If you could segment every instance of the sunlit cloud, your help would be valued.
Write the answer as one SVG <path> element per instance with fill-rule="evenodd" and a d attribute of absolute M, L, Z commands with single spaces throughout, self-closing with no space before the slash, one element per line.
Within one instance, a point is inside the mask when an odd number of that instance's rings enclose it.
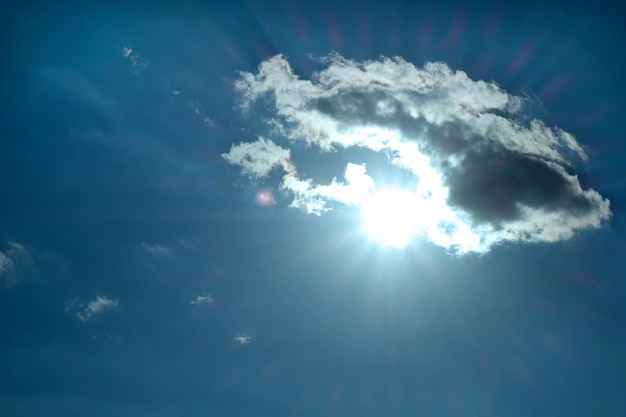
<path fill-rule="evenodd" d="M 257 110 L 256 103 L 260 102 L 270 113 L 265 119 L 274 140 L 261 136 L 254 142 L 236 143 L 223 156 L 226 161 L 241 168 L 243 174 L 251 178 L 267 177 L 276 168 L 284 173 L 279 187 L 292 198 L 292 206 L 319 216 L 339 204 L 357 207 L 372 225 L 372 212 L 382 219 L 400 213 L 411 235 L 389 245 L 402 247 L 417 236 L 459 253 L 488 251 L 493 245 L 504 242 L 553 242 L 570 238 L 579 230 L 598 228 L 610 217 L 609 201 L 593 189 L 583 189 L 575 173 L 576 165 L 586 161 L 587 155 L 573 135 L 559 128 L 547 126 L 533 114 L 529 96 L 511 95 L 492 82 L 474 81 L 461 71 L 453 71 L 445 63 L 427 63 L 421 69 L 400 58 L 382 58 L 373 61 L 357 62 L 333 54 L 318 61 L 324 68 L 306 80 L 295 75 L 285 57 L 279 55 L 260 63 L 257 74 L 242 72 L 235 86 L 242 96 L 241 108 L 245 115 Z M 329 184 L 319 184 L 299 174 L 292 150 L 305 145 L 313 157 L 320 152 L 358 149 L 385 154 L 390 168 L 401 169 L 414 179 L 414 186 L 400 190 L 408 209 L 398 212 L 395 204 L 387 204 L 380 201 L 387 193 L 379 178 L 371 176 L 364 161 L 355 159 L 346 164 L 342 180 L 333 179 Z"/>
<path fill-rule="evenodd" d="M 95 315 L 101 313 L 105 310 L 117 307 L 119 303 L 118 300 L 99 295 L 96 295 L 95 299 L 86 303 L 76 298 L 70 300 L 65 303 L 64 310 L 67 313 L 74 313 L 77 318 L 84 322 L 90 320 Z"/>
<path fill-rule="evenodd" d="M 222 156 L 230 163 L 242 166 L 242 173 L 253 178 L 264 177 L 268 175 L 270 171 L 277 166 L 281 166 L 286 172 L 295 171 L 290 161 L 290 150 L 282 148 L 271 141 L 260 137 L 256 142 L 248 143 L 242 143 L 236 146 L 233 146 L 228 154 Z"/>

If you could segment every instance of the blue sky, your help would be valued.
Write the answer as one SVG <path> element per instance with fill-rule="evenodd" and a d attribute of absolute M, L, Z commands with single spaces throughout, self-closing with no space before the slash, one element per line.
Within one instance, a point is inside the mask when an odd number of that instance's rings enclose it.
<path fill-rule="evenodd" d="M 381 416 L 622 416 L 626 365 L 623 202 L 625 193 L 623 108 L 625 59 L 621 50 L 625 36 L 618 7 L 602 3 L 562 5 L 398 2 L 349 4 L 309 2 L 241 2 L 204 4 L 188 2 L 178 5 L 16 7 L 3 15 L 0 84 L 0 414 L 4 416 Z"/>

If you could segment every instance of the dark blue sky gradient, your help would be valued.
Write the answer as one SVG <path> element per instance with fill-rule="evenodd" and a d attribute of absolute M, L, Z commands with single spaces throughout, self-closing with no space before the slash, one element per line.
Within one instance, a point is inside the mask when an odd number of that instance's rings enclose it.
<path fill-rule="evenodd" d="M 6 253 L 16 241 L 29 251 L 14 271 L 0 276 L 0 416 L 412 416 L 621 416 L 626 406 L 623 387 L 626 383 L 626 284 L 623 278 L 626 257 L 624 127 L 622 120 L 625 70 L 623 8 L 602 3 L 557 5 L 468 3 L 364 2 L 358 5 L 312 2 L 187 2 L 180 5 L 76 6 L 17 6 L 3 17 L 0 81 L 0 251 Z M 249 182 L 219 156 L 235 144 L 268 133 L 258 115 L 241 116 L 233 86 L 239 71 L 254 71 L 261 61 L 282 52 L 303 79 L 321 67 L 306 55 L 323 56 L 333 51 L 356 60 L 398 55 L 420 67 L 425 61 L 442 61 L 476 79 L 496 82 L 509 93 L 537 96 L 535 114 L 573 134 L 589 153 L 590 162 L 578 168 L 582 183 L 610 199 L 613 217 L 604 227 L 556 244 L 504 245 L 485 255 L 457 257 L 422 241 L 400 251 L 378 249 L 360 234 L 358 218 L 348 208 L 317 217 L 289 208 L 289 198 L 275 189 L 277 204 L 264 208 L 255 203 L 256 192 L 272 185 L 272 178 Z M 63 309 L 69 299 L 93 300 L 98 293 L 120 302 L 83 322 Z M 121 48 L 132 48 L 146 68 L 136 72 Z M 214 303 L 197 307 L 188 303 L 202 293 L 211 293 Z M 166 256 L 148 252 L 142 243 L 168 248 Z M 309 168 L 323 175 L 329 165 L 318 166 L 314 150 Z M 232 338 L 249 334 L 251 343 L 240 345 Z"/>

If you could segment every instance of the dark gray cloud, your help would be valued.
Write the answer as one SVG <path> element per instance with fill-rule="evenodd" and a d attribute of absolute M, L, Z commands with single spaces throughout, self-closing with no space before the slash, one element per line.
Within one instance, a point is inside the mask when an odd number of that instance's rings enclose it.
<path fill-rule="evenodd" d="M 449 203 L 462 209 L 470 214 L 476 221 L 498 224 L 523 218 L 522 207 L 552 211 L 561 211 L 565 214 L 579 216 L 598 209 L 602 205 L 602 200 L 596 201 L 580 191 L 575 178 L 570 177 L 557 165 L 534 156 L 509 151 L 505 149 L 496 149 L 479 147 L 466 153 L 459 164 L 445 170 L 445 183 L 450 189 Z"/>
<path fill-rule="evenodd" d="M 295 75 L 284 57 L 279 55 L 262 62 L 257 74 L 243 73 L 236 85 L 243 98 L 242 110 L 249 113 L 259 98 L 270 109 L 269 126 L 274 135 L 290 145 L 300 142 L 327 152 L 357 147 L 387 154 L 390 165 L 402 168 L 415 177 L 417 185 L 410 202 L 419 221 L 411 222 L 411 233 L 458 252 L 487 251 L 492 245 L 505 241 L 555 241 L 571 237 L 576 231 L 598 227 L 610 217 L 609 202 L 593 190 L 583 190 L 574 172 L 575 166 L 588 158 L 572 134 L 555 127 L 549 127 L 529 113 L 534 104 L 527 96 L 511 96 L 493 83 L 471 80 L 463 71 L 453 71 L 444 63 L 428 63 L 421 69 L 399 58 L 383 58 L 373 61 L 355 62 L 334 54 L 319 60 L 326 67 L 306 80 Z M 379 191 L 366 166 L 348 163 L 344 181 L 321 185 L 300 177 L 289 150 L 261 137 L 257 142 L 234 145 L 224 157 L 228 162 L 242 167 L 243 173 L 252 177 L 266 175 L 271 169 L 280 168 L 285 172 L 281 188 L 295 197 L 291 205 L 319 215 L 332 208 L 332 202 L 363 207 L 371 203 L 371 196 Z"/>

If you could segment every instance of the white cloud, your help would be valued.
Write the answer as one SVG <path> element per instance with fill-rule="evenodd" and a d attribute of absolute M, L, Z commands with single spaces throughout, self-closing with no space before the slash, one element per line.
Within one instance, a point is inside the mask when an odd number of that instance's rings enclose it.
<path fill-rule="evenodd" d="M 212 294 L 208 293 L 204 293 L 200 295 L 199 295 L 193 300 L 190 301 L 189 304 L 194 305 L 211 304 L 214 302 L 212 296 Z"/>
<path fill-rule="evenodd" d="M 86 304 L 78 299 L 77 298 L 69 300 L 65 303 L 64 310 L 66 313 L 75 312 L 75 314 L 81 321 L 86 322 L 93 316 L 100 313 L 105 310 L 113 308 L 118 306 L 118 300 L 112 299 L 99 295 L 97 295 L 95 299 Z"/>
<path fill-rule="evenodd" d="M 3 280 L 7 286 L 15 284 L 20 278 L 20 266 L 28 262 L 29 254 L 25 247 L 21 244 L 16 242 L 9 242 L 5 251 L 0 251 L 0 280 Z"/>
<path fill-rule="evenodd" d="M 142 242 L 141 245 L 147 252 L 151 253 L 151 254 L 164 256 L 165 255 L 169 255 L 170 251 L 166 248 L 162 246 L 157 244 L 151 245 L 144 242 Z"/>
<path fill-rule="evenodd" d="M 256 142 L 238 144 L 231 147 L 230 152 L 222 155 L 229 163 L 241 166 L 243 174 L 253 178 L 266 177 L 274 167 L 281 167 L 285 172 L 282 183 L 281 188 L 292 193 L 295 196 L 291 206 L 298 208 L 302 208 L 311 213 L 320 214 L 328 210 L 326 206 L 326 201 L 331 200 L 339 201 L 349 205 L 357 204 L 367 196 L 369 190 L 374 184 L 372 180 L 365 172 L 365 166 L 348 163 L 344 175 L 346 183 L 338 183 L 335 178 L 330 185 L 315 185 L 312 181 L 300 179 L 294 166 L 290 160 L 290 151 L 277 145 L 272 141 L 261 137 Z"/>
<path fill-rule="evenodd" d="M 251 336 L 246 334 L 237 334 L 233 339 L 235 342 L 241 345 L 245 345 L 250 343 L 251 339 Z"/>
<path fill-rule="evenodd" d="M 318 61 L 326 67 L 306 80 L 295 75 L 285 57 L 278 55 L 261 63 L 256 74 L 243 72 L 235 85 L 242 96 L 242 111 L 249 114 L 258 100 L 270 112 L 267 124 L 288 146 L 281 146 L 261 136 L 256 142 L 235 144 L 223 157 L 230 163 L 241 167 L 243 174 L 252 178 L 265 177 L 275 168 L 285 172 L 280 187 L 293 196 L 292 206 L 320 215 L 337 203 L 362 207 L 377 189 L 376 182 L 361 161 L 352 161 L 346 165 L 343 182 L 334 181 L 325 185 L 300 176 L 290 150 L 300 142 L 323 151 L 361 149 L 386 154 L 390 168 L 401 168 L 413 177 L 417 185 L 411 190 L 419 200 L 414 234 L 457 252 L 485 252 L 495 244 L 508 241 L 534 241 L 553 242 L 571 237 L 576 231 L 600 227 L 610 216 L 609 201 L 592 189 L 583 190 L 574 172 L 575 163 L 587 160 L 585 152 L 572 135 L 558 128 L 549 127 L 529 113 L 528 98 L 510 95 L 492 82 L 473 81 L 463 71 L 452 71 L 445 63 L 428 63 L 421 69 L 400 58 L 384 58 L 358 63 L 333 54 Z"/>
<path fill-rule="evenodd" d="M 295 170 L 291 164 L 290 159 L 290 150 L 282 148 L 270 140 L 260 137 L 256 142 L 248 143 L 242 143 L 232 146 L 229 153 L 221 155 L 230 163 L 238 165 L 242 167 L 242 173 L 252 178 L 266 177 L 272 169 L 278 166 L 282 167 L 288 173 Z"/>

